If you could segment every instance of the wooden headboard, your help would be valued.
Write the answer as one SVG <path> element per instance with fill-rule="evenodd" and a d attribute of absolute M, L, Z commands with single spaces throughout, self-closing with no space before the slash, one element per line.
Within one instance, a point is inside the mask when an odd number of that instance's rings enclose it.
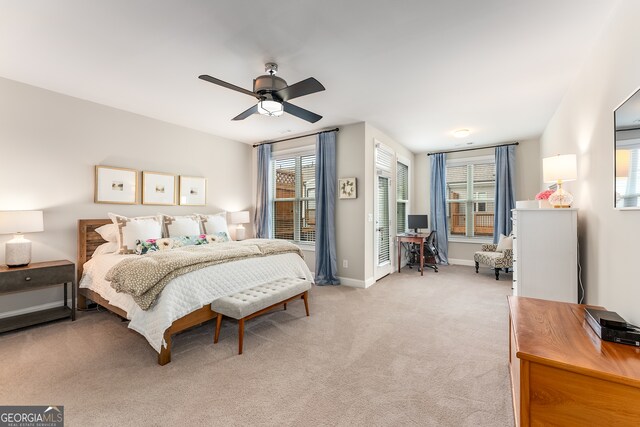
<path fill-rule="evenodd" d="M 83 265 L 89 260 L 96 249 L 99 245 L 106 242 L 94 229 L 106 224 L 112 223 L 112 221 L 108 219 L 80 219 L 78 222 L 78 247 L 77 270 L 77 278 L 78 283 L 82 277 L 83 269 Z"/>

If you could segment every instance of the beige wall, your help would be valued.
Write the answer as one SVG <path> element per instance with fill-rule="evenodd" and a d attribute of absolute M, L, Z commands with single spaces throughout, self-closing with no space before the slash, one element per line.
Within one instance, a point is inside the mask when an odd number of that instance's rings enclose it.
<path fill-rule="evenodd" d="M 0 143 L 1 147 L 0 192 L 0 210 L 43 210 L 45 232 L 27 235 L 33 243 L 33 261 L 60 259 L 76 260 L 77 220 L 81 218 L 105 218 L 109 211 L 131 216 L 165 212 L 171 214 L 188 214 L 196 211 L 203 212 L 251 210 L 251 147 L 246 145 L 97 104 L 0 78 Z M 96 164 L 207 177 L 207 207 L 198 207 L 93 204 L 94 168 Z M 63 299 L 61 290 L 55 288 L 2 296 L 0 314 Z M 0 262 L 4 261 L 4 243 L 12 236 L 0 236 Z M 253 233 L 250 223 L 246 232 Z"/>
<path fill-rule="evenodd" d="M 613 110 L 640 86 L 640 61 L 637 54 L 640 49 L 640 28 L 637 23 L 640 12 L 640 3 L 626 0 L 619 7 L 572 87 L 566 94 L 541 138 L 541 158 L 557 154 L 575 153 L 578 157 L 578 180 L 566 184 L 566 189 L 574 194 L 574 206 L 579 208 L 579 241 L 587 303 L 601 305 L 622 315 L 626 320 L 636 324 L 640 323 L 640 286 L 637 281 L 638 245 L 640 238 L 640 211 L 622 211 L 613 209 L 613 198 L 614 174 L 613 170 L 614 138 Z"/>
<path fill-rule="evenodd" d="M 338 272 L 343 284 L 354 286 L 363 286 L 373 283 L 375 241 L 374 222 L 369 222 L 369 214 L 373 214 L 374 202 L 375 167 L 374 162 L 374 140 L 384 143 L 410 162 L 410 174 L 413 175 L 413 166 L 415 162 L 413 153 L 371 125 L 362 122 L 349 125 L 341 126 L 336 139 L 336 160 L 337 178 L 355 177 L 357 181 L 357 199 L 337 199 L 336 204 L 336 245 Z M 315 136 L 274 144 L 272 148 L 274 152 L 315 144 Z M 303 249 L 306 262 L 312 270 L 315 263 L 315 253 L 311 248 Z M 413 201 L 413 179 L 410 175 L 411 198 Z M 395 186 L 393 186 L 392 200 L 395 200 Z M 392 254 L 392 259 L 395 259 L 395 245 Z M 346 259 L 348 267 L 343 266 Z M 395 217 L 395 209 L 391 210 Z M 255 153 L 253 156 L 255 165 Z"/>
<path fill-rule="evenodd" d="M 516 200 L 533 200 L 540 189 L 540 149 L 539 140 L 530 140 L 520 141 L 516 149 Z M 418 203 L 415 212 L 430 214 L 430 162 L 426 152 L 415 156 L 417 165 L 415 178 L 416 184 L 416 199 Z M 481 243 L 449 242 L 448 256 L 451 261 L 457 263 L 473 264 L 473 254 L 481 248 Z M 490 155 L 494 153 L 494 149 L 490 148 L 465 152 L 451 153 L 446 157 L 451 159 Z"/>

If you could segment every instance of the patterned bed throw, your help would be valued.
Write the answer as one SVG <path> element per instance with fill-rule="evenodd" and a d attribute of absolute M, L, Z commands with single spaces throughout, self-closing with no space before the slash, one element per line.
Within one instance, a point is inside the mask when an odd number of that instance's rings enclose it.
<path fill-rule="evenodd" d="M 106 279 L 117 292 L 123 292 L 131 295 L 136 303 L 144 310 L 148 310 L 166 285 L 175 277 L 213 265 L 250 258 L 289 253 L 296 253 L 303 257 L 301 250 L 295 245 L 287 241 L 281 240 L 259 239 L 250 239 L 245 241 L 235 242 L 215 243 L 206 245 L 188 246 L 168 250 L 153 252 L 138 257 L 125 259 L 114 266 L 108 271 Z"/>

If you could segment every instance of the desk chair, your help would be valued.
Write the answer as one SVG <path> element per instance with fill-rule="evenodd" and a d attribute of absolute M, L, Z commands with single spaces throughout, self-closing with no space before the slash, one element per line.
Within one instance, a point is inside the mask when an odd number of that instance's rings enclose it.
<path fill-rule="evenodd" d="M 438 272 L 438 268 L 437 264 L 441 261 L 437 249 L 436 231 L 431 231 L 427 238 L 425 240 L 423 252 L 424 256 L 424 267 L 430 268 L 437 272 Z M 407 260 L 407 265 L 410 269 L 415 264 L 419 266 L 420 262 L 419 258 L 420 254 L 419 246 L 415 244 L 410 244 Z"/>

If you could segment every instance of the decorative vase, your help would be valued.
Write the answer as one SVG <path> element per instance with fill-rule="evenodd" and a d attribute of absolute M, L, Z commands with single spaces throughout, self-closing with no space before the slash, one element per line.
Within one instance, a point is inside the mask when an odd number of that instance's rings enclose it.
<path fill-rule="evenodd" d="M 544 199 L 542 200 L 538 200 L 539 208 L 542 209 L 551 209 L 552 207 L 548 200 Z"/>

